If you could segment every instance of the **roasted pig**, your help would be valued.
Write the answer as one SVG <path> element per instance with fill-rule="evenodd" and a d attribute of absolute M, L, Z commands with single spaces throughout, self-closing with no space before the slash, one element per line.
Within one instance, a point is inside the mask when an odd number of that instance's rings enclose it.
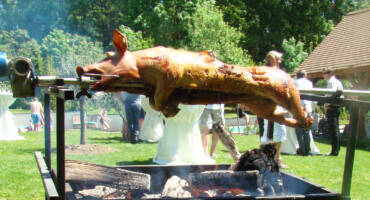
<path fill-rule="evenodd" d="M 179 111 L 178 104 L 194 104 L 237 103 L 241 104 L 260 117 L 293 127 L 309 128 L 314 120 L 307 116 L 301 105 L 299 93 L 290 76 L 281 70 L 269 67 L 242 67 L 224 63 L 216 59 L 210 52 L 194 52 L 162 47 L 161 46 L 137 51 L 127 51 L 126 37 L 115 29 L 113 39 L 116 53 L 109 53 L 106 58 L 96 63 L 82 67 L 78 66 L 76 70 L 79 76 L 101 74 L 100 80 L 92 86 L 93 90 L 109 92 L 125 91 L 127 92 L 143 94 L 149 97 L 151 106 L 156 110 L 161 112 L 168 117 L 174 116 Z M 281 106 L 291 113 L 293 118 L 286 117 L 285 113 L 275 112 L 277 105 Z"/>

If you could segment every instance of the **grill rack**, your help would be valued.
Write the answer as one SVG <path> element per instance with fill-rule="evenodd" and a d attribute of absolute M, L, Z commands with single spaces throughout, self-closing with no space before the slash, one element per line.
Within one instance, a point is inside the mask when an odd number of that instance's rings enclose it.
<path fill-rule="evenodd" d="M 73 90 L 60 86 L 49 86 L 48 91 L 45 95 L 44 101 L 45 109 L 45 156 L 43 160 L 40 152 L 35 152 L 36 159 L 38 163 L 46 194 L 46 199 L 71 199 L 66 196 L 66 185 L 70 191 L 70 188 L 65 179 L 65 137 L 64 116 L 65 112 L 64 107 L 65 100 L 74 100 L 74 94 Z M 332 103 L 343 106 L 347 106 L 351 108 L 349 135 L 349 139 L 347 146 L 342 186 L 342 191 L 340 195 L 341 199 L 351 199 L 350 194 L 353 167 L 355 151 L 355 147 L 357 142 L 358 122 L 359 114 L 360 109 L 370 110 L 370 102 L 366 101 L 354 100 L 334 96 L 323 96 L 312 94 L 313 93 L 317 93 L 321 94 L 325 93 L 330 94 L 338 93 L 338 91 L 320 91 L 310 90 L 310 94 L 301 94 L 301 99 L 316 101 L 323 103 Z M 48 113 L 50 113 L 50 94 L 55 96 L 57 101 L 56 119 L 57 143 L 57 171 L 51 170 L 51 148 L 50 125 L 50 119 Z M 309 199 L 339 199 L 339 196 L 327 189 L 324 189 L 330 193 L 330 196 L 315 195 L 307 197 Z M 292 199 L 299 199 L 297 196 Z M 353 96 L 356 93 L 352 93 Z"/>

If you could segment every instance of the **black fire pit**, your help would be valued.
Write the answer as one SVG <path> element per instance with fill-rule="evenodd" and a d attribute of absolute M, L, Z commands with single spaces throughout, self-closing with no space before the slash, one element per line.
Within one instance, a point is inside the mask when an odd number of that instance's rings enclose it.
<path fill-rule="evenodd" d="M 179 199 L 258 199 L 318 199 L 327 200 L 340 199 L 340 194 L 334 192 L 328 189 L 310 182 L 306 180 L 287 173 L 281 172 L 282 177 L 285 194 L 284 195 L 274 196 L 260 196 L 256 195 L 240 196 L 229 196 L 225 197 L 221 196 L 211 197 L 203 197 L 181 198 Z M 191 173 L 210 171 L 225 170 L 229 169 L 230 164 L 217 164 L 215 165 L 141 165 L 124 166 L 114 167 L 108 167 L 108 171 L 111 170 L 124 169 L 133 172 L 138 172 L 148 174 L 150 175 L 150 191 L 162 191 L 167 180 L 168 179 L 173 176 L 186 177 Z M 90 178 L 83 173 L 79 176 L 77 172 L 77 177 L 69 178 L 68 173 L 68 165 L 66 170 L 67 194 L 66 192 L 67 199 L 85 199 L 77 192 L 83 189 L 93 188 L 96 183 L 92 183 Z M 134 198 L 132 199 L 138 198 L 130 195 L 127 199 Z M 161 197 L 153 197 L 149 199 L 161 199 Z M 105 166 L 92 164 L 99 167 L 107 167 Z M 105 199 L 120 199 L 115 197 Z M 102 168 L 97 170 L 98 171 L 103 169 L 107 171 L 106 169 Z"/>

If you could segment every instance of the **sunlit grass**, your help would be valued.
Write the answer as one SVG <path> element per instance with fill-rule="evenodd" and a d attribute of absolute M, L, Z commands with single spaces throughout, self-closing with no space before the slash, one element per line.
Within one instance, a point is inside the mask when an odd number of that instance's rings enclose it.
<path fill-rule="evenodd" d="M 20 134 L 26 138 L 21 141 L 0 141 L 0 154 L 1 158 L 0 163 L 0 200 L 7 199 L 11 200 L 22 199 L 44 199 L 44 190 L 34 157 L 34 151 L 44 151 L 44 138 L 42 132 L 33 133 L 27 132 Z M 143 143 L 134 145 L 121 140 L 121 133 L 108 133 L 96 130 L 87 130 L 87 143 L 104 145 L 120 150 L 117 152 L 94 155 L 66 155 L 66 159 L 73 159 L 113 166 L 120 165 L 143 164 L 153 164 L 151 160 L 155 155 L 157 150 L 157 144 Z M 288 155 L 283 155 L 283 161 L 291 168 L 284 170 L 295 175 L 306 178 L 313 183 L 318 184 L 340 193 L 342 184 L 345 155 L 346 148 L 342 147 L 339 157 L 312 156 L 308 157 Z M 351 198 L 357 200 L 367 199 L 370 195 L 370 168 L 369 151 L 358 149 L 355 153 L 355 160 L 353 172 L 352 183 Z M 259 137 L 256 135 L 234 135 L 238 145 L 239 149 L 243 152 L 248 149 L 257 148 L 259 145 Z M 218 143 L 216 151 L 217 157 L 216 159 L 217 163 L 232 163 L 232 159 L 223 145 Z M 79 144 L 79 130 L 66 132 L 66 145 Z M 322 154 L 330 152 L 330 146 L 326 143 L 315 142 Z M 52 141 L 53 148 L 55 148 L 55 132 L 53 132 Z M 53 166 L 56 165 L 55 153 L 53 153 Z"/>

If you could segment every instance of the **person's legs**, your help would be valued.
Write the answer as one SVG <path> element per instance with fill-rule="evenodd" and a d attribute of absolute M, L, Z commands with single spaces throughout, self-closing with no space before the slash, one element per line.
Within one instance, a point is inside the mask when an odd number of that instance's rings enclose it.
<path fill-rule="evenodd" d="M 202 132 L 202 137 L 201 135 L 202 141 L 202 143 L 203 149 L 206 155 L 209 155 L 208 149 L 208 145 L 210 129 L 212 128 L 212 121 L 209 109 L 204 109 L 204 110 L 200 118 L 200 120 L 199 127 Z"/>
<path fill-rule="evenodd" d="M 212 136 L 212 141 L 211 145 L 210 154 L 211 157 L 216 155 L 213 153 L 215 152 L 216 146 L 219 138 L 217 134 L 215 133 L 213 133 Z"/>
<path fill-rule="evenodd" d="M 130 134 L 130 139 L 131 143 L 136 143 L 138 142 L 139 128 L 140 108 L 138 105 L 134 104 L 126 103 L 125 106 L 127 121 Z"/>
<path fill-rule="evenodd" d="M 30 115 L 32 116 L 31 117 L 33 126 L 33 130 L 35 131 L 39 131 L 40 124 L 41 122 L 41 118 L 40 114 L 34 113 Z"/>
<path fill-rule="evenodd" d="M 281 155 L 280 150 L 281 142 L 276 142 L 276 157 L 275 155 L 276 160 L 281 160 Z"/>
<path fill-rule="evenodd" d="M 224 118 L 224 114 L 222 110 L 220 109 L 216 110 L 211 110 L 210 114 L 211 118 L 212 126 L 215 124 L 220 123 L 224 126 L 225 122 Z M 217 134 L 216 133 L 212 133 L 212 140 L 211 145 L 210 156 L 215 156 L 214 153 L 219 138 Z"/>
<path fill-rule="evenodd" d="M 104 121 L 103 124 L 103 130 L 106 130 L 110 128 L 110 127 L 108 123 Z"/>
<path fill-rule="evenodd" d="M 260 117 L 257 117 L 257 120 L 259 128 L 259 133 L 260 137 L 262 137 L 264 132 L 264 119 Z"/>
<path fill-rule="evenodd" d="M 140 112 L 139 127 L 140 132 L 142 127 L 145 117 L 146 113 L 145 112 L 142 108 L 140 108 Z"/>
<path fill-rule="evenodd" d="M 311 130 L 305 130 L 305 132 L 303 136 L 304 146 L 303 146 L 305 150 L 306 154 L 304 155 L 309 155 L 311 151 L 310 143 L 311 143 L 310 133 L 309 131 Z"/>
<path fill-rule="evenodd" d="M 208 150 L 209 133 L 209 129 L 204 129 L 203 133 L 202 134 L 202 143 L 203 149 L 206 155 L 209 155 Z"/>
<path fill-rule="evenodd" d="M 297 151 L 297 154 L 304 155 L 308 155 L 309 151 L 307 151 L 307 140 L 308 131 L 298 128 L 296 130 L 296 135 L 299 147 Z M 309 141 L 308 139 L 308 143 Z M 308 138 L 309 139 L 309 136 Z"/>
<path fill-rule="evenodd" d="M 332 147 L 330 155 L 334 155 L 335 156 L 339 154 L 340 148 L 339 126 L 339 121 L 340 107 L 334 106 L 330 106 L 327 111 L 328 129 L 328 131 L 331 137 L 331 141 Z"/>
<path fill-rule="evenodd" d="M 282 160 L 281 154 L 280 152 L 281 142 L 276 142 L 276 154 L 275 159 L 277 160 L 279 167 L 285 169 L 283 168 L 288 168 L 288 166 L 283 163 Z"/>

